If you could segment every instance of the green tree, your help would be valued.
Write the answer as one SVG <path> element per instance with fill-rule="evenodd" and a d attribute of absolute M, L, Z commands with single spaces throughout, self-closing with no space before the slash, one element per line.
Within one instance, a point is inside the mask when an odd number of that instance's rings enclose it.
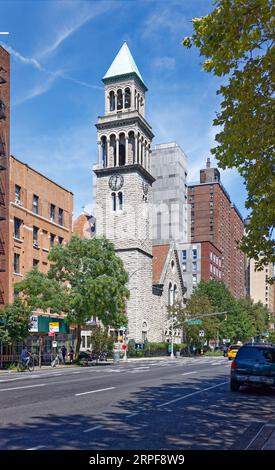
<path fill-rule="evenodd" d="M 255 303 L 252 299 L 248 297 L 237 300 L 241 307 L 248 315 L 251 326 L 251 332 L 253 337 L 262 335 L 268 328 L 268 316 L 269 310 L 260 302 Z"/>
<path fill-rule="evenodd" d="M 97 354 L 101 352 L 107 352 L 110 354 L 112 353 L 114 344 L 114 338 L 108 334 L 108 330 L 99 325 L 93 325 L 91 329 L 92 332 L 91 337 L 92 347 L 93 351 Z"/>
<path fill-rule="evenodd" d="M 246 207 L 251 211 L 250 220 L 241 248 L 249 257 L 257 260 L 256 267 L 262 269 L 266 263 L 275 261 L 274 242 L 274 229 L 275 211 L 274 196 L 275 192 L 274 121 L 274 9 L 272 0 L 216 0 L 214 10 L 203 18 L 193 18 L 194 35 L 184 38 L 183 45 L 187 47 L 196 46 L 204 58 L 203 69 L 225 79 L 217 92 L 222 98 L 220 111 L 213 123 L 222 130 L 216 135 L 217 147 L 211 150 L 217 159 L 220 167 L 224 169 L 236 167 L 244 178 L 247 191 Z"/>
<path fill-rule="evenodd" d="M 81 339 L 81 328 L 92 316 L 96 316 L 102 323 L 106 327 L 110 326 L 115 328 L 127 324 L 126 311 L 126 301 L 129 296 L 129 292 L 126 286 L 128 279 L 128 275 L 124 268 L 122 260 L 115 253 L 113 244 L 104 238 L 94 238 L 90 240 L 83 240 L 75 236 L 64 246 L 55 246 L 50 252 L 49 257 L 51 267 L 48 273 L 48 277 L 57 281 L 65 289 L 69 307 L 67 321 L 76 325 L 77 342 L 76 347 L 76 359 L 78 356 Z"/>
<path fill-rule="evenodd" d="M 49 259 L 51 263 L 51 268 L 47 274 L 39 273 L 36 269 L 30 272 L 23 281 L 16 286 L 18 292 L 22 293 L 25 300 L 32 309 L 39 308 L 45 310 L 49 309 L 59 314 L 66 313 L 66 322 L 76 325 L 76 360 L 78 356 L 81 342 L 81 329 L 92 316 L 96 316 L 105 327 L 116 327 L 127 324 L 126 312 L 126 301 L 129 295 L 129 290 L 125 287 L 129 277 L 123 266 L 123 262 L 115 253 L 113 244 L 103 238 L 95 238 L 91 240 L 82 240 L 74 235 L 70 241 L 64 246 L 59 245 L 52 248 L 49 254 Z"/>
<path fill-rule="evenodd" d="M 29 334 L 31 309 L 20 299 L 15 299 L 14 303 L 9 304 L 0 310 L 0 341 L 7 344 L 15 344 L 16 342 L 23 341 L 27 338 Z"/>

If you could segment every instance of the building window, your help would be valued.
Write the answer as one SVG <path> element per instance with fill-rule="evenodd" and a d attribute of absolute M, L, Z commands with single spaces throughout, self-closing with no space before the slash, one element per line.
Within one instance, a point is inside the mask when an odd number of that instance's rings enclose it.
<path fill-rule="evenodd" d="M 113 211 L 116 211 L 116 194 L 114 193 L 111 194 L 112 198 L 112 205 Z"/>
<path fill-rule="evenodd" d="M 61 245 L 63 244 L 63 240 L 64 240 L 62 237 L 58 236 L 58 244 Z"/>
<path fill-rule="evenodd" d="M 187 256 L 187 251 L 186 250 L 182 250 L 182 259 L 183 261 L 186 260 Z"/>
<path fill-rule="evenodd" d="M 39 197 L 37 195 L 33 195 L 33 209 L 32 209 L 34 213 L 38 214 L 39 212 Z"/>
<path fill-rule="evenodd" d="M 33 245 L 34 247 L 38 247 L 39 246 L 38 239 L 39 228 L 35 226 L 33 226 Z"/>
<path fill-rule="evenodd" d="M 59 225 L 63 225 L 63 209 L 59 208 L 58 211 L 58 223 Z"/>
<path fill-rule="evenodd" d="M 21 204 L 21 187 L 19 185 L 15 185 L 15 203 L 20 204 Z"/>
<path fill-rule="evenodd" d="M 197 262 L 195 261 L 192 262 L 192 267 L 193 271 L 197 271 Z"/>
<path fill-rule="evenodd" d="M 129 88 L 126 88 L 125 91 L 125 108 L 130 108 L 131 104 L 131 92 Z"/>
<path fill-rule="evenodd" d="M 192 256 L 195 261 L 197 258 L 197 249 L 193 249 L 192 252 Z"/>
<path fill-rule="evenodd" d="M 14 273 L 19 274 L 20 274 L 20 255 L 16 253 L 14 253 Z"/>
<path fill-rule="evenodd" d="M 212 200 L 214 196 L 214 194 L 212 193 L 210 193 L 210 199 Z"/>
<path fill-rule="evenodd" d="M 182 271 L 185 272 L 186 272 L 187 268 L 186 266 L 186 262 L 182 262 Z"/>
<path fill-rule="evenodd" d="M 213 207 L 214 206 L 214 202 L 212 201 L 209 202 L 210 207 Z"/>
<path fill-rule="evenodd" d="M 39 264 L 39 260 L 35 259 L 33 259 L 33 268 L 37 268 L 38 269 Z"/>
<path fill-rule="evenodd" d="M 210 264 L 210 270 L 211 274 L 213 271 L 213 267 L 211 263 Z"/>
<path fill-rule="evenodd" d="M 197 275 L 196 274 L 192 274 L 192 280 L 193 286 L 197 285 Z"/>
<path fill-rule="evenodd" d="M 122 91 L 121 89 L 117 91 L 117 110 L 121 110 L 123 107 L 123 98 Z"/>
<path fill-rule="evenodd" d="M 110 111 L 114 111 L 115 109 L 115 96 L 114 91 L 111 91 L 109 95 L 109 102 L 110 108 L 109 106 Z"/>
<path fill-rule="evenodd" d="M 55 220 L 55 206 L 54 204 L 50 204 L 50 218 L 51 222 L 54 222 Z"/>
<path fill-rule="evenodd" d="M 55 235 L 51 233 L 50 234 L 50 247 L 53 247 L 54 245 L 55 239 Z"/>
<path fill-rule="evenodd" d="M 124 209 L 123 208 L 123 194 L 124 193 L 120 192 L 118 193 L 119 209 L 120 210 Z"/>
<path fill-rule="evenodd" d="M 14 238 L 19 239 L 20 239 L 20 230 L 22 222 L 20 219 L 16 218 L 14 218 Z"/>

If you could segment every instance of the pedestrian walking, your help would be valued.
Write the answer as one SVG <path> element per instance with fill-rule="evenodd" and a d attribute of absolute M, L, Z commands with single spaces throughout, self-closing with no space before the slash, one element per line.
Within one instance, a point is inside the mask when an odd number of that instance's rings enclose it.
<path fill-rule="evenodd" d="M 71 365 L 73 363 L 73 359 L 74 353 L 73 349 L 71 348 L 69 353 L 70 363 Z"/>
<path fill-rule="evenodd" d="M 64 344 L 61 348 L 62 358 L 63 358 L 63 362 L 65 365 L 65 361 L 67 349 L 66 348 Z"/>

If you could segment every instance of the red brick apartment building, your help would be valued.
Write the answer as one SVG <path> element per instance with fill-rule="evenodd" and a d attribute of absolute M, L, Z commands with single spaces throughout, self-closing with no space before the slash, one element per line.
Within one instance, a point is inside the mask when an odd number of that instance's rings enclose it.
<path fill-rule="evenodd" d="M 234 297 L 238 298 L 245 295 L 245 257 L 238 247 L 239 242 L 243 236 L 244 232 L 244 223 L 242 218 L 236 207 L 232 203 L 229 196 L 220 181 L 220 174 L 217 168 L 210 168 L 210 159 L 207 159 L 207 168 L 200 170 L 200 183 L 190 184 L 188 188 L 188 201 L 191 207 L 191 243 L 204 242 L 210 242 L 221 252 L 222 258 L 222 262 L 221 271 L 222 279 L 231 292 Z"/>
<path fill-rule="evenodd" d="M 10 57 L 8 52 L 0 46 L 0 306 L 8 301 L 8 280 L 9 252 L 8 248 L 9 242 L 8 228 L 9 220 L 9 160 L 8 156 L 10 152 L 9 143 L 10 139 L 9 135 L 10 131 Z"/>
<path fill-rule="evenodd" d="M 13 301 L 13 285 L 20 280 L 35 266 L 42 272 L 47 272 L 49 266 L 48 255 L 51 247 L 56 244 L 63 244 L 70 240 L 72 233 L 73 194 L 14 157 L 10 155 L 10 171 L 9 218 L 10 222 L 9 229 L 9 255 L 10 259 L 9 270 L 9 301 Z"/>
<path fill-rule="evenodd" d="M 10 57 L 8 52 L 0 45 L 0 306 L 13 301 L 14 284 L 19 281 L 35 266 L 42 272 L 46 272 L 50 266 L 47 259 L 50 248 L 53 244 L 66 242 L 71 238 L 72 226 L 73 194 L 26 164 L 10 155 L 9 137 L 10 133 Z"/>

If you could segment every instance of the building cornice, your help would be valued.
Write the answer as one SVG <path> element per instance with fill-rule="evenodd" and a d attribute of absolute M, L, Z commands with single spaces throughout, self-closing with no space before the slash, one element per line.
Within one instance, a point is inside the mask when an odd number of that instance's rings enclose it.
<path fill-rule="evenodd" d="M 115 173 L 125 174 L 134 172 L 134 171 L 138 173 L 145 178 L 152 184 L 155 182 L 155 179 L 142 165 L 138 164 L 129 164 L 131 165 L 119 166 L 117 167 L 99 168 L 93 170 L 97 177 L 101 176 L 105 176 L 112 175 Z"/>

